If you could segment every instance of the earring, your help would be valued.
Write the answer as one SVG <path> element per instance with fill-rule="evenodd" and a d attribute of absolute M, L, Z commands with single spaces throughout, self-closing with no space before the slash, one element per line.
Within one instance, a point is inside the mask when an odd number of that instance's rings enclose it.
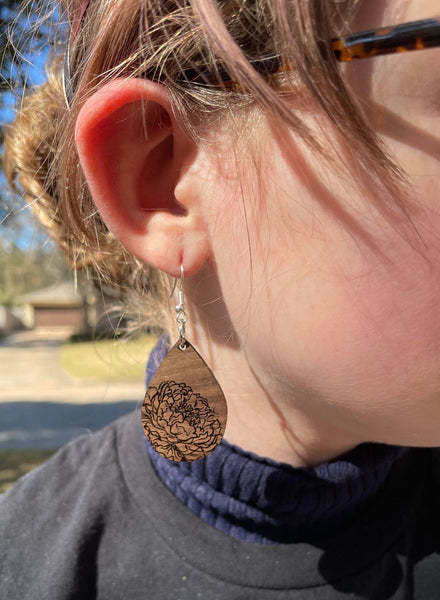
<path fill-rule="evenodd" d="M 181 275 L 178 293 L 178 304 L 175 308 L 179 332 L 179 339 L 166 356 L 153 377 L 146 394 L 142 409 L 142 422 L 145 434 L 152 447 L 161 455 L 170 460 L 177 461 L 193 461 L 204 457 L 211 453 L 221 441 L 225 430 L 227 415 L 227 406 L 223 391 L 209 367 L 185 336 L 185 328 L 188 318 L 185 312 L 183 290 L 184 270 L 181 264 Z"/>

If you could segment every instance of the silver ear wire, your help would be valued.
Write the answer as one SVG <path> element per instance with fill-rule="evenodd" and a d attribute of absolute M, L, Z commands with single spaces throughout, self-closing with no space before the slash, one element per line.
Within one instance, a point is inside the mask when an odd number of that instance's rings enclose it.
<path fill-rule="evenodd" d="M 187 323 L 188 319 L 187 315 L 185 311 L 184 302 L 183 284 L 184 282 L 184 269 L 182 263 L 180 267 L 181 272 L 180 281 L 180 285 L 178 291 L 178 303 L 175 307 L 176 315 L 176 320 L 178 324 L 179 332 L 179 349 L 185 350 L 186 346 L 185 331 L 185 324 Z M 175 281 L 172 294 L 173 293 L 177 284 L 177 278 L 175 278 Z"/>

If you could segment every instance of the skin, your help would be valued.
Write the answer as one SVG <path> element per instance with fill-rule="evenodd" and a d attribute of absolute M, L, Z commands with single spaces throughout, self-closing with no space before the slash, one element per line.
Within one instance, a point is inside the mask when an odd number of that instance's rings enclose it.
<path fill-rule="evenodd" d="M 119 80 L 102 87 L 85 104 L 77 120 L 76 139 L 80 159 L 95 201 L 110 229 L 135 256 L 173 276 L 179 276 L 181 261 L 185 269 L 185 290 L 190 322 L 187 334 L 217 376 L 227 398 L 229 414 L 225 437 L 231 442 L 262 455 L 300 467 L 334 458 L 365 441 L 418 446 L 440 446 L 440 83 L 438 68 L 440 48 L 360 62 L 343 67 L 345 77 L 356 93 L 361 96 L 370 122 L 383 138 L 396 162 L 407 171 L 412 185 L 411 229 L 402 213 L 392 222 L 386 220 L 373 201 L 378 192 L 370 182 L 368 194 L 315 157 L 287 127 L 268 121 L 258 124 L 258 160 L 253 162 L 239 143 L 232 144 L 229 133 L 220 126 L 211 134 L 212 144 L 195 145 L 183 132 L 162 86 L 145 80 Z M 352 30 L 362 30 L 436 15 L 437 0 L 378 2 L 364 2 Z M 311 127 L 318 131 L 320 114 L 304 114 Z"/>

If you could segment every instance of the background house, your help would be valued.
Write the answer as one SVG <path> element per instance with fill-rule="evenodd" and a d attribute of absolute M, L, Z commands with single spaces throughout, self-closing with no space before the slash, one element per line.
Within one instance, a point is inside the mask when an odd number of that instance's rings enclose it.
<path fill-rule="evenodd" d="M 22 299 L 23 304 L 30 307 L 31 316 L 30 321 L 31 327 L 68 327 L 74 330 L 81 330 L 86 322 L 86 304 L 85 299 L 69 280 L 62 283 L 34 291 L 24 295 Z"/>

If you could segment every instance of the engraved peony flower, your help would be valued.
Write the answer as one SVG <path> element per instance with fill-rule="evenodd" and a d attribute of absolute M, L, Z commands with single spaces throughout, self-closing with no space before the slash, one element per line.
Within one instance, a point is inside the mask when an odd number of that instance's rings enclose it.
<path fill-rule="evenodd" d="M 180 461 L 190 461 L 198 459 L 210 453 L 220 441 L 222 436 L 221 425 L 216 413 L 205 398 L 194 392 L 190 386 L 172 381 L 165 381 L 160 383 L 158 387 L 150 387 L 147 392 L 142 410 L 142 420 L 145 433 L 152 447 L 160 454 L 171 460 Z"/>

